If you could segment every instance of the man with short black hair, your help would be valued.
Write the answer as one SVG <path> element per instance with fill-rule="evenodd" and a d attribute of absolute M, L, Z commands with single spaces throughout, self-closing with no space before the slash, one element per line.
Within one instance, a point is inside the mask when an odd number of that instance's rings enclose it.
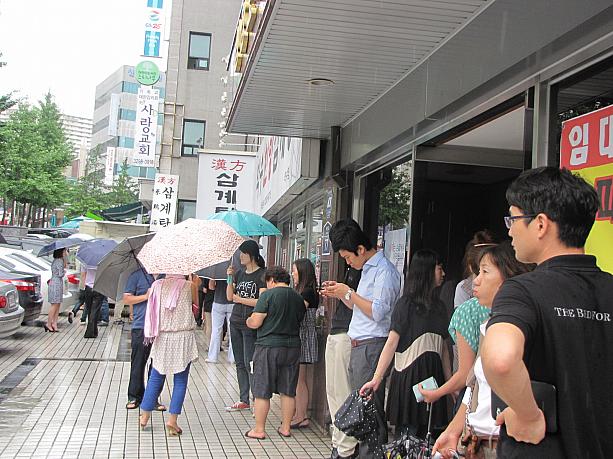
<path fill-rule="evenodd" d="M 302 296 L 289 286 L 291 276 L 283 267 L 270 267 L 265 274 L 267 290 L 260 295 L 252 314 L 246 321 L 247 327 L 258 330 L 252 364 L 253 382 L 252 392 L 255 399 L 255 428 L 245 433 L 246 438 L 261 439 L 266 438 L 265 428 L 266 420 L 270 407 L 270 399 L 275 392 L 281 395 L 282 424 L 277 430 L 278 434 L 284 437 L 291 437 L 290 427 L 295 408 L 295 399 L 300 359 L 300 325 L 307 310 Z"/>
<path fill-rule="evenodd" d="M 357 390 L 374 377 L 380 378 L 382 382 L 374 397 L 375 405 L 382 416 L 384 412 L 385 380 L 388 374 L 380 375 L 375 373 L 377 363 L 390 331 L 392 310 L 400 294 L 401 277 L 396 267 L 379 252 L 359 226 L 354 220 L 348 219 L 339 221 L 332 226 L 329 236 L 334 251 L 339 253 L 348 265 L 354 269 L 363 270 L 356 292 L 345 284 L 332 281 L 325 282 L 323 294 L 341 300 L 353 313 L 348 332 L 351 344 L 351 352 L 348 369 L 352 390 Z M 387 441 L 387 426 L 381 426 L 378 436 L 381 444 Z M 366 450 L 366 445 L 360 444 L 360 457 L 372 457 L 373 453 Z M 357 457 L 355 452 L 348 456 L 343 456 L 337 451 L 332 451 L 332 457 Z"/>
<path fill-rule="evenodd" d="M 600 270 L 593 255 L 585 255 L 584 246 L 594 222 L 599 203 L 595 189 L 581 178 L 564 169 L 545 167 L 523 172 L 506 190 L 510 213 L 505 219 L 518 261 L 538 264 L 535 271 L 506 280 L 496 296 L 481 353 L 485 375 L 493 391 L 509 405 L 498 417 L 497 422 L 502 424 L 498 453 L 499 458 L 585 458 L 596 459 L 610 457 L 613 446 L 613 421 L 608 409 L 613 379 L 613 276 Z M 532 391 L 531 380 L 554 385 L 557 390 L 557 433 L 546 432 L 546 422 Z M 545 406 L 546 415 L 552 414 Z"/>

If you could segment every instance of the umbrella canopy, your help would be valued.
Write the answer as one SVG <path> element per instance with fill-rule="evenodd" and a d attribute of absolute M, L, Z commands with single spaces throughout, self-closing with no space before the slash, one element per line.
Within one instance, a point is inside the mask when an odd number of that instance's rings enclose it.
<path fill-rule="evenodd" d="M 105 255 L 109 253 L 118 244 L 114 240 L 108 239 L 96 239 L 83 243 L 76 254 L 76 258 L 83 264 L 89 267 L 97 267 L 97 266 Z"/>
<path fill-rule="evenodd" d="M 222 262 L 195 272 L 198 275 L 205 278 L 217 280 L 227 280 L 227 270 L 231 261 L 233 267 L 236 273 L 241 267 L 240 260 L 240 251 L 236 250 L 231 259 L 232 260 L 225 260 Z"/>
<path fill-rule="evenodd" d="M 87 240 L 84 238 L 80 238 L 73 235 L 72 237 L 55 240 L 52 242 L 42 247 L 37 255 L 40 257 L 48 255 L 59 249 L 73 247 L 84 243 Z"/>
<path fill-rule="evenodd" d="M 221 221 L 199 220 L 191 218 L 178 224 L 162 229 L 148 242 L 144 246 L 137 257 L 149 273 L 180 274 L 190 274 L 210 266 L 229 260 L 238 247 L 245 240 L 233 228 Z"/>
<path fill-rule="evenodd" d="M 130 274 L 139 269 L 144 269 L 136 257 L 146 242 L 150 240 L 154 237 L 155 233 L 148 233 L 148 234 L 127 238 L 105 255 L 98 265 L 94 286 L 94 290 L 99 292 L 108 297 L 119 301 L 123 296 L 125 285 Z"/>
<path fill-rule="evenodd" d="M 261 236 L 278 236 L 282 234 L 270 221 L 256 214 L 243 211 L 232 211 L 220 212 L 209 216 L 206 220 L 220 220 L 225 222 L 237 231 L 241 235 L 246 237 Z"/>

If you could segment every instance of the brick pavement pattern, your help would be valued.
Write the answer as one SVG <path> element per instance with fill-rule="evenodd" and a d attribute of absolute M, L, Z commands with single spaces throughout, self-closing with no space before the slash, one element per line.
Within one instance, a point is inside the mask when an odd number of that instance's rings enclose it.
<path fill-rule="evenodd" d="M 167 437 L 165 430 L 166 413 L 154 412 L 148 428 L 141 432 L 138 422 L 139 410 L 126 410 L 129 369 L 129 324 L 115 324 L 101 329 L 97 339 L 83 339 L 84 327 L 61 320 L 61 333 L 47 333 L 40 327 L 25 326 L 13 337 L 0 340 L 0 458 L 226 458 L 321 458 L 330 456 L 329 439 L 315 427 L 294 431 L 291 438 L 283 438 L 275 432 L 280 422 L 279 396 L 273 398 L 267 426 L 268 439 L 262 441 L 247 439 L 243 435 L 255 423 L 250 411 L 227 413 L 224 408 L 239 399 L 235 367 L 224 360 L 225 352 L 220 355 L 220 364 L 204 363 L 204 333 L 197 331 L 200 359 L 192 365 L 187 395 L 179 424 L 183 429 L 182 437 Z M 160 401 L 169 405 L 171 384 L 167 382 Z"/>

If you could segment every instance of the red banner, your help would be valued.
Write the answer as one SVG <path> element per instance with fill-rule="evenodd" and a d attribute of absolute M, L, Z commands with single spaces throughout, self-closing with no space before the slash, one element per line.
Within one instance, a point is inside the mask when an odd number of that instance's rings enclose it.
<path fill-rule="evenodd" d="M 565 167 L 571 170 L 576 170 L 608 164 L 613 161 L 613 106 L 608 106 L 593 112 L 565 121 L 562 126 L 561 143 L 561 167 Z"/>

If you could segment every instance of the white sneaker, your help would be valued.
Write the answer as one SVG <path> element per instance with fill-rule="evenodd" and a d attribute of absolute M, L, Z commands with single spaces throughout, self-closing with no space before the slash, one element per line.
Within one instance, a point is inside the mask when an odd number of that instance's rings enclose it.
<path fill-rule="evenodd" d="M 216 364 L 219 362 L 216 360 L 212 360 L 208 358 L 206 358 L 205 361 L 207 363 L 211 363 Z"/>

